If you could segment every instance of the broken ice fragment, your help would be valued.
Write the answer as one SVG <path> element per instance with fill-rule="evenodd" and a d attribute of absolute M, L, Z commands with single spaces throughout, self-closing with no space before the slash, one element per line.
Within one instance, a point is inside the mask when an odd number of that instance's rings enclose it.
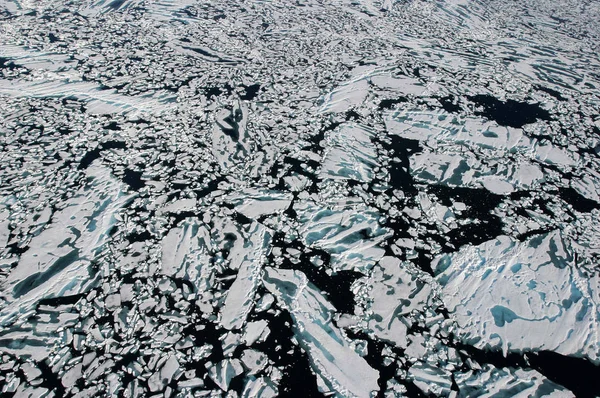
<path fill-rule="evenodd" d="M 328 134 L 326 142 L 326 148 L 319 175 L 320 179 L 350 179 L 363 182 L 370 182 L 374 177 L 374 168 L 380 166 L 377 153 L 372 140 L 374 133 L 371 129 L 358 125 L 347 123 Z"/>
<path fill-rule="evenodd" d="M 117 90 L 103 90 L 99 84 L 85 81 L 74 81 L 66 79 L 59 80 L 25 81 L 4 80 L 0 78 L 0 94 L 16 97 L 51 98 L 63 98 L 74 97 L 87 102 L 87 112 L 94 114 L 118 114 L 134 112 L 148 112 L 156 114 L 172 108 L 175 97 L 165 91 L 158 91 L 148 95 L 129 96 L 118 93 Z"/>
<path fill-rule="evenodd" d="M 167 384 L 169 384 L 177 374 L 181 374 L 180 366 L 178 361 L 175 355 L 171 355 L 162 366 L 161 368 L 152 374 L 148 380 L 148 384 L 150 391 L 154 392 L 163 390 Z"/>
<path fill-rule="evenodd" d="M 230 383 L 233 378 L 243 373 L 243 368 L 240 360 L 236 358 L 237 359 L 226 359 L 214 365 L 209 368 L 208 373 L 209 377 L 214 381 L 216 385 L 224 391 L 227 391 Z"/>
<path fill-rule="evenodd" d="M 322 113 L 327 113 L 344 112 L 354 106 L 362 104 L 367 97 L 369 92 L 369 84 L 365 76 L 361 76 L 341 85 L 331 92 L 326 95 L 322 98 L 322 105 L 319 111 Z"/>
<path fill-rule="evenodd" d="M 413 381 L 414 384 L 426 394 L 434 394 L 437 396 L 445 396 L 450 393 L 452 385 L 452 374 L 448 371 L 422 363 L 418 363 L 409 368 L 408 372 Z"/>
<path fill-rule="evenodd" d="M 453 186 L 477 188 L 482 187 L 493 193 L 500 194 L 508 194 L 517 189 L 530 189 L 543 180 L 544 176 L 539 167 L 524 160 L 518 163 L 511 163 L 505 162 L 498 158 L 488 157 L 485 162 L 469 152 L 450 152 L 442 154 L 426 150 L 411 156 L 410 161 L 410 167 L 411 173 L 417 181 Z M 493 160 L 493 168 L 487 165 Z"/>
<path fill-rule="evenodd" d="M 245 104 L 240 101 L 236 102 L 231 110 L 223 110 L 218 114 L 217 119 L 212 131 L 212 139 L 213 153 L 219 164 L 223 170 L 229 170 L 229 168 L 242 161 L 251 151 L 248 135 L 246 129 L 248 110 Z"/>
<path fill-rule="evenodd" d="M 250 375 L 256 374 L 266 367 L 268 363 L 268 357 L 264 354 L 259 351 L 252 349 L 248 349 L 243 352 L 241 359 L 243 364 L 249 371 Z"/>
<path fill-rule="evenodd" d="M 246 331 L 244 335 L 244 341 L 247 346 L 250 346 L 256 342 L 264 340 L 269 334 L 270 330 L 268 326 L 268 322 L 264 320 L 253 322 L 248 323 L 246 327 Z"/>
<path fill-rule="evenodd" d="M 527 159 L 537 160 L 551 164 L 564 165 L 575 165 L 578 158 L 578 154 L 568 154 L 563 150 L 550 143 L 542 144 L 538 139 L 526 137 L 522 129 L 510 127 L 499 126 L 493 122 L 486 122 L 473 117 L 461 117 L 442 111 L 426 111 L 415 109 L 406 109 L 387 114 L 384 119 L 387 128 L 390 134 L 398 135 L 404 138 L 426 142 L 431 139 L 442 144 L 450 142 L 468 148 L 472 147 L 481 150 L 493 151 L 494 153 L 517 154 Z"/>
<path fill-rule="evenodd" d="M 256 219 L 264 215 L 280 213 L 288 208 L 293 198 L 292 194 L 274 191 L 251 189 L 246 189 L 241 192 L 232 194 L 227 196 L 226 201 L 234 204 L 237 211 L 249 218 Z"/>
<path fill-rule="evenodd" d="M 199 292 L 208 290 L 210 286 L 211 271 L 209 268 L 209 253 L 211 240 L 209 231 L 205 225 L 197 220 L 190 218 L 183 221 L 180 226 L 170 230 L 162 241 L 162 259 L 159 273 L 171 277 L 184 279 L 190 281 Z M 154 268 L 150 272 L 157 272 Z"/>
<path fill-rule="evenodd" d="M 366 361 L 355 352 L 337 327 L 332 323 L 332 314 L 335 310 L 315 287 L 310 284 L 304 274 L 298 271 L 269 268 L 265 268 L 264 285 L 276 298 L 279 303 L 289 311 L 294 321 L 294 331 L 300 345 L 309 355 L 313 371 L 320 377 L 327 388 L 343 396 L 362 397 L 368 397 L 374 391 L 378 391 L 378 383 L 379 373 L 368 365 Z"/>
<path fill-rule="evenodd" d="M 242 398 L 251 398 L 255 397 L 268 398 L 273 398 L 278 396 L 278 389 L 270 379 L 265 377 L 261 377 L 257 379 L 253 378 L 249 378 L 247 384 L 246 384 L 242 393 Z"/>

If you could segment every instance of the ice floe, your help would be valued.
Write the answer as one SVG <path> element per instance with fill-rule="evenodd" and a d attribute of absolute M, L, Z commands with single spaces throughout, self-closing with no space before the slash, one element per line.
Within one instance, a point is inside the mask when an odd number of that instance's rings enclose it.
<path fill-rule="evenodd" d="M 137 96 L 129 96 L 117 93 L 116 90 L 103 90 L 98 84 L 68 79 L 58 79 L 60 80 L 26 81 L 0 81 L 0 94 L 17 97 L 50 98 L 63 98 L 74 97 L 86 102 L 88 112 L 94 114 L 108 114 L 162 112 L 171 107 L 174 97 L 165 92 L 158 92 Z"/>
<path fill-rule="evenodd" d="M 600 343 L 597 319 L 599 315 L 598 302 L 600 283 L 598 276 L 588 275 L 579 269 L 568 242 L 557 230 L 547 234 L 534 236 L 523 242 L 502 236 L 477 246 L 466 246 L 455 254 L 448 254 L 435 259 L 432 265 L 442 286 L 444 301 L 460 326 L 459 336 L 464 342 L 486 349 L 500 349 L 505 352 L 542 351 L 553 351 L 561 354 L 587 358 L 597 364 L 600 360 Z"/>
<path fill-rule="evenodd" d="M 250 310 L 254 306 L 255 300 L 254 294 L 261 280 L 262 270 L 262 266 L 268 253 L 271 234 L 268 229 L 256 222 L 250 226 L 249 230 L 250 238 L 244 241 L 244 255 L 240 262 L 237 276 L 227 295 L 222 312 L 222 318 L 221 322 L 224 328 L 230 330 L 242 327 Z"/>
<path fill-rule="evenodd" d="M 368 301 L 368 310 L 371 314 L 368 323 L 369 332 L 381 339 L 403 348 L 407 347 L 407 332 L 409 321 L 402 319 L 413 311 L 422 311 L 431 303 L 432 288 L 413 271 L 396 258 L 392 257 L 383 257 L 365 282 L 369 288 Z"/>

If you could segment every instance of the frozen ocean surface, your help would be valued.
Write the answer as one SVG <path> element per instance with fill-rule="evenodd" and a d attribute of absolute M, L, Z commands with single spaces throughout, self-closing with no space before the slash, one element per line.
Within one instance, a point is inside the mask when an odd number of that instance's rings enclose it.
<path fill-rule="evenodd" d="M 116 0 L 48 1 L 0 0 L 0 396 L 5 397 L 445 397 L 600 397 L 600 3 L 595 0 L 386 0 L 278 1 Z"/>

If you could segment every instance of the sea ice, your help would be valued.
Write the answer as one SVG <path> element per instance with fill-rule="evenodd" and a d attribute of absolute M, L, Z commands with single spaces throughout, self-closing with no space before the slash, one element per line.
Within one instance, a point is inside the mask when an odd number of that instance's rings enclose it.
<path fill-rule="evenodd" d="M 384 250 L 379 245 L 391 235 L 388 230 L 380 226 L 379 222 L 380 216 L 376 210 L 360 205 L 354 208 L 340 204 L 339 206 L 323 207 L 313 202 L 308 201 L 294 202 L 294 209 L 298 214 L 298 219 L 301 223 L 300 232 L 306 245 L 321 248 L 331 254 L 331 264 L 334 270 L 353 270 L 364 272 L 374 265 L 384 254 Z"/>

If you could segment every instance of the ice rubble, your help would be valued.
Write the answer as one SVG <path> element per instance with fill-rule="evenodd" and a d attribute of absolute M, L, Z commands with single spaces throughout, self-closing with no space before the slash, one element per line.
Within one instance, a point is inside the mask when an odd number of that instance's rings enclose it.
<path fill-rule="evenodd" d="M 253 222 L 246 231 L 238 231 L 233 228 L 230 220 L 221 220 L 223 233 L 233 233 L 236 237 L 229 253 L 229 268 L 237 272 L 237 276 L 229 290 L 221 310 L 221 325 L 228 330 L 239 329 L 244 325 L 248 314 L 254 305 L 255 293 L 261 280 L 262 268 L 270 247 L 271 233 L 268 228 L 257 222 Z M 156 265 L 149 271 L 174 278 L 187 280 L 195 287 L 195 291 L 199 296 L 199 303 L 205 301 L 204 293 L 210 295 L 210 291 L 215 282 L 215 272 L 218 267 L 214 265 L 212 258 L 214 251 L 214 237 L 209 229 L 201 222 L 193 218 L 189 218 L 182 221 L 181 225 L 170 230 L 162 241 L 162 258 L 160 268 Z M 199 304 L 203 308 L 212 308 L 204 305 Z"/>
<path fill-rule="evenodd" d="M 264 285 L 277 299 L 280 304 L 290 312 L 295 324 L 295 334 L 301 346 L 309 355 L 312 368 L 324 385 L 325 391 L 330 390 L 340 396 L 367 397 L 374 391 L 378 390 L 377 380 L 379 376 L 378 372 L 370 367 L 350 346 L 340 331 L 332 322 L 332 315 L 336 310 L 308 281 L 305 275 L 298 271 L 278 269 L 265 267 Z"/>
<path fill-rule="evenodd" d="M 523 242 L 502 236 L 477 246 L 465 246 L 456 253 L 444 255 L 434 260 L 432 266 L 442 287 L 444 301 L 460 327 L 460 339 L 479 348 L 498 348 L 505 352 L 542 351 L 553 351 L 561 354 L 587 358 L 595 363 L 600 363 L 600 342 L 598 298 L 600 294 L 600 277 L 586 274 L 578 267 L 569 244 L 557 230 L 543 235 L 537 235 Z"/>

